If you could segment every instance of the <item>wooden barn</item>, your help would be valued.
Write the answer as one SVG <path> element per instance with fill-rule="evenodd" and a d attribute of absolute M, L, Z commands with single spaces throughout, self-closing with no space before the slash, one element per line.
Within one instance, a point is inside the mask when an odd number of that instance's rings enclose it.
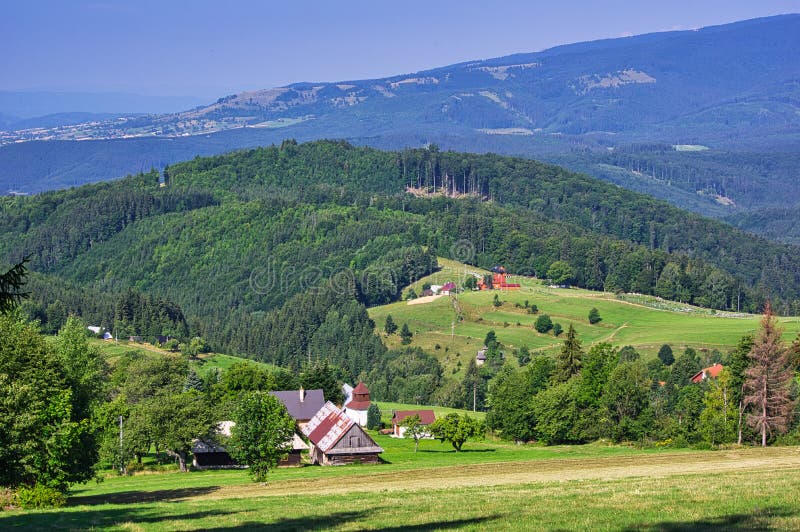
<path fill-rule="evenodd" d="M 346 415 L 331 402 L 327 402 L 308 423 L 303 429 L 303 433 L 307 436 L 312 445 L 310 452 L 312 463 L 324 465 L 340 465 L 352 463 L 380 463 L 379 454 L 384 451 L 355 421 Z"/>

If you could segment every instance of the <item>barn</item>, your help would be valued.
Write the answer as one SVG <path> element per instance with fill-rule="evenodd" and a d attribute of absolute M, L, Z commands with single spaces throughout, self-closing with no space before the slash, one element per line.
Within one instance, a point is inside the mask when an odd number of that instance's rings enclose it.
<path fill-rule="evenodd" d="M 327 402 L 302 430 L 312 444 L 310 452 L 312 463 L 324 465 L 342 465 L 352 463 L 380 463 L 379 454 L 384 451 L 355 421 L 346 415 L 331 402 Z"/>

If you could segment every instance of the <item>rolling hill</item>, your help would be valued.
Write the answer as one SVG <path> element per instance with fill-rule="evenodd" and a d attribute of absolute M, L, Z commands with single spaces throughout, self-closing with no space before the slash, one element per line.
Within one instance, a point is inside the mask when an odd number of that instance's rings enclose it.
<path fill-rule="evenodd" d="M 586 350 L 596 343 L 605 342 L 619 348 L 629 345 L 647 357 L 654 357 L 662 344 L 670 344 L 676 352 L 691 346 L 708 360 L 715 350 L 725 353 L 733 349 L 744 335 L 753 334 L 759 326 L 760 315 L 719 312 L 642 295 L 624 295 L 573 288 L 569 289 L 548 287 L 539 279 L 513 275 L 513 281 L 522 285 L 520 290 L 467 291 L 453 296 L 441 296 L 428 302 L 402 301 L 371 308 L 369 314 L 376 324 L 376 331 L 391 349 L 402 347 L 398 334 L 386 335 L 382 330 L 388 314 L 399 327 L 406 323 L 414 334 L 411 346 L 419 346 L 439 359 L 448 374 L 460 378 L 471 360 L 482 347 L 487 334 L 492 330 L 504 346 L 507 358 L 515 362 L 513 351 L 525 347 L 533 353 L 542 352 L 554 354 L 563 346 L 563 334 L 557 338 L 552 331 L 542 334 L 533 329 L 534 320 L 545 313 L 566 330 L 570 325 L 574 326 Z M 489 271 L 440 257 L 441 270 L 416 282 L 410 287 L 420 294 L 424 284 L 442 285 L 450 281 L 461 285 L 467 276 L 484 275 Z M 800 332 L 800 320 L 793 318 L 781 318 L 785 341 L 792 342 Z M 587 318 L 590 308 L 598 308 L 602 321 L 591 325 Z M 495 293 L 500 298 L 500 307 L 493 304 Z M 527 307 L 538 306 L 538 312 L 530 313 Z"/>

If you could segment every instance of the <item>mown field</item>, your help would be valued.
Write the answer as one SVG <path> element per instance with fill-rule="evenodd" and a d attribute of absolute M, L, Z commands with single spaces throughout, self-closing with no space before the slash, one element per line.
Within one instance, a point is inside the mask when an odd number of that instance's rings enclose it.
<path fill-rule="evenodd" d="M 373 308 L 369 312 L 384 340 L 391 347 L 400 347 L 400 337 L 396 334 L 388 337 L 382 332 L 386 317 L 390 315 L 400 328 L 406 322 L 414 334 L 411 346 L 419 346 L 438 357 L 447 369 L 456 372 L 463 368 L 481 347 L 487 332 L 494 330 L 499 340 L 509 349 L 525 346 L 534 351 L 555 351 L 562 345 L 563 337 L 555 337 L 552 333 L 540 334 L 532 327 L 539 314 L 547 314 L 565 329 L 572 323 L 585 348 L 599 342 L 608 342 L 619 347 L 631 345 L 645 356 L 653 356 L 663 344 L 670 344 L 675 351 L 692 347 L 702 352 L 717 349 L 724 352 L 734 347 L 742 336 L 756 331 L 761 317 L 757 315 L 721 313 L 647 296 L 627 295 L 621 299 L 615 294 L 571 288 L 552 288 L 545 286 L 537 279 L 522 277 L 508 278 L 523 285 L 519 291 L 497 291 L 465 292 L 456 297 L 444 296 L 427 303 L 410 305 L 405 301 Z M 423 282 L 442 285 L 451 280 L 460 284 L 466 275 L 488 273 L 482 270 L 440 258 L 441 271 L 411 285 L 420 294 Z M 800 333 L 800 317 L 778 318 L 785 331 L 784 338 L 790 342 Z M 593 325 L 587 320 L 591 307 L 597 308 L 603 321 Z M 525 301 L 538 307 L 538 314 L 529 314 L 524 305 Z M 492 304 L 496 293 L 502 303 L 498 308 Z"/>
<path fill-rule="evenodd" d="M 628 447 L 597 444 L 546 448 L 490 442 L 469 442 L 460 454 L 437 441 L 423 441 L 417 454 L 413 452 L 413 443 L 377 435 L 376 439 L 385 449 L 385 464 L 375 466 L 307 467 L 277 470 L 265 485 L 250 482 L 245 471 L 222 471 L 150 474 L 128 477 L 109 476 L 104 482 L 76 487 L 65 509 L 0 513 L 0 529 L 218 530 L 260 528 L 279 530 L 489 530 L 665 530 L 800 529 L 800 449 L 790 447 L 720 451 L 637 450 Z"/>

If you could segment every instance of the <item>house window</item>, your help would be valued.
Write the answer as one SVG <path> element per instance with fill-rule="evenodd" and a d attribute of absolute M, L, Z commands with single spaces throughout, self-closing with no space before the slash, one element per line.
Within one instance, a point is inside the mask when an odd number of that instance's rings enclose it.
<path fill-rule="evenodd" d="M 360 437 L 357 435 L 351 435 L 350 438 L 350 447 L 352 448 L 359 447 L 361 446 Z"/>

